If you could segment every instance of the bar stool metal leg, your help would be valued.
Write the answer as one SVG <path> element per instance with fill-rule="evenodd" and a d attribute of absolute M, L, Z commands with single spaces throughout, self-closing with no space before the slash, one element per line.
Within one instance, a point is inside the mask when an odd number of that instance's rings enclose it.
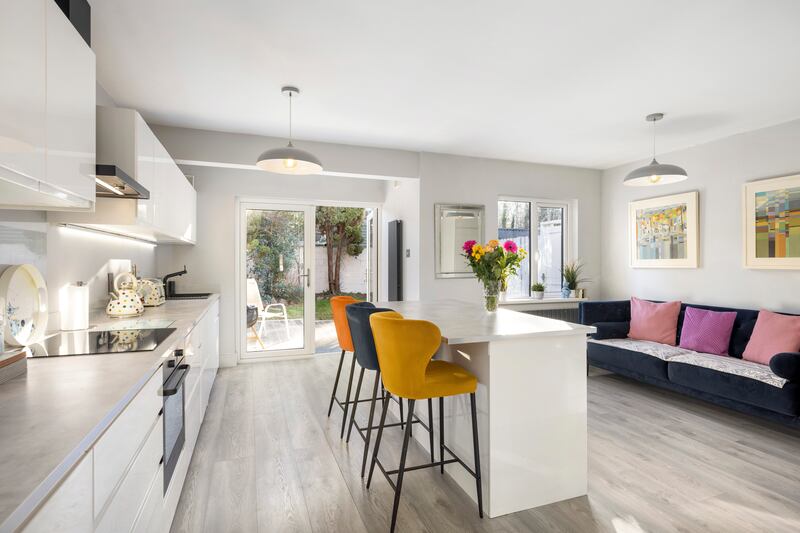
<path fill-rule="evenodd" d="M 350 422 L 348 426 L 348 430 L 347 435 L 346 442 L 349 443 L 350 438 L 353 425 L 359 400 L 360 392 L 364 375 L 365 369 L 361 367 L 358 380 L 352 409 L 351 414 Z"/>
<path fill-rule="evenodd" d="M 480 457 L 478 435 L 477 415 L 476 404 L 476 394 L 471 392 L 470 397 L 471 410 L 474 452 L 475 474 L 479 515 L 483 519 L 482 496 L 482 485 L 481 478 Z"/>
<path fill-rule="evenodd" d="M 371 404 L 369 413 L 366 438 L 365 440 L 361 472 L 361 478 L 363 479 L 365 472 L 368 455 L 375 409 L 375 405 L 377 400 L 380 381 L 380 370 L 376 371 L 375 380 Z M 381 395 L 381 401 L 383 401 L 383 397 Z"/>
<path fill-rule="evenodd" d="M 395 529 L 404 474 L 409 441 L 411 436 L 411 431 L 415 400 L 409 398 L 408 403 L 408 419 L 405 427 L 404 438 L 396 484 L 390 531 L 393 533 Z"/>
<path fill-rule="evenodd" d="M 340 438 L 344 438 L 344 431 L 345 429 L 350 401 L 350 396 L 354 374 L 356 362 L 355 354 L 353 354 L 352 362 L 350 372 L 347 390 L 346 397 L 344 405 L 344 411 L 342 421 Z"/>
<path fill-rule="evenodd" d="M 432 405 L 432 399 L 428 397 L 428 418 L 429 446 L 431 461 L 432 463 L 435 462 L 434 451 L 433 410 Z"/>
<path fill-rule="evenodd" d="M 335 380 L 330 400 L 328 413 L 327 416 L 330 417 L 337 390 L 344 359 L 345 354 L 345 350 L 342 350 L 339 362 Z"/>
<path fill-rule="evenodd" d="M 399 397 L 398 396 L 400 415 L 400 425 L 401 429 L 404 429 L 404 423 L 405 419 L 404 414 L 404 408 L 403 399 Z"/>
<path fill-rule="evenodd" d="M 440 466 L 440 470 L 441 474 L 444 474 L 444 411 L 444 397 L 439 397 L 439 433 L 440 455 L 440 460 L 442 463 Z"/>
<path fill-rule="evenodd" d="M 373 454 L 369 473 L 366 488 L 369 489 L 373 475 L 376 463 L 381 441 L 389 403 L 391 400 L 391 394 L 385 392 L 381 417 L 379 424 L 375 445 L 373 449 Z"/>

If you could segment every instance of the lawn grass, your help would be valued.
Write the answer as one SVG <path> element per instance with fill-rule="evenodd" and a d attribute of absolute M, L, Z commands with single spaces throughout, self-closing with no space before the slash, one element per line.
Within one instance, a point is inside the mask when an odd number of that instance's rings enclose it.
<path fill-rule="evenodd" d="M 330 299 L 332 295 L 321 293 L 316 295 L 315 302 L 315 320 L 332 320 L 332 313 L 330 305 Z M 303 306 L 302 302 L 287 304 L 287 315 L 291 319 L 303 318 Z M 347 296 L 351 296 L 359 300 L 364 300 L 367 296 L 363 293 L 342 293 L 339 295 Z"/>

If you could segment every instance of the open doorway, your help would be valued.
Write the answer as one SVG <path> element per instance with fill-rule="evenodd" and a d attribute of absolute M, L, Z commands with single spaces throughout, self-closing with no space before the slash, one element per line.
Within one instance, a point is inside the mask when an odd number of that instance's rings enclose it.
<path fill-rule="evenodd" d="M 306 355 L 339 351 L 329 299 L 336 295 L 350 295 L 360 300 L 375 300 L 377 293 L 377 242 L 378 212 L 375 207 L 323 206 L 242 202 L 240 206 L 239 272 L 240 296 L 245 311 L 242 322 L 243 358 Z"/>

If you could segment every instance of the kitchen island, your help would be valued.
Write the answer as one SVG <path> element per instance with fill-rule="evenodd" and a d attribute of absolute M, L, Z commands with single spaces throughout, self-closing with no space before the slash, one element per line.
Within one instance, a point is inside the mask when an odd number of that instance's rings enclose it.
<path fill-rule="evenodd" d="M 441 331 L 443 343 L 436 357 L 461 365 L 478 377 L 477 403 L 484 501 L 484 508 L 489 517 L 495 517 L 587 494 L 587 425 L 586 338 L 595 328 L 502 309 L 490 314 L 480 305 L 452 300 L 431 302 L 380 302 L 376 306 L 394 309 L 407 318 L 427 320 L 437 325 Z M 466 395 L 445 399 L 445 443 L 468 464 L 472 464 L 472 433 L 469 400 Z M 458 465 L 447 465 L 446 471 L 475 501 L 476 497 L 474 479 Z M 428 434 L 418 430 L 413 434 L 422 447 L 428 448 Z M 421 420 L 427 421 L 427 410 L 422 408 L 418 414 Z"/>

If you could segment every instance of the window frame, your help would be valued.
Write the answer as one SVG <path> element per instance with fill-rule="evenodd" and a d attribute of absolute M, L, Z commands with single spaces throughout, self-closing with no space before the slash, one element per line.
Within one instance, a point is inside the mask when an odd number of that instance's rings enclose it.
<path fill-rule="evenodd" d="M 529 203 L 530 207 L 529 217 L 530 245 L 529 255 L 530 261 L 530 282 L 527 288 L 527 296 L 520 298 L 508 298 L 512 300 L 526 300 L 533 299 L 531 288 L 534 279 L 539 280 L 539 274 L 538 245 L 539 230 L 538 211 L 539 207 L 550 208 L 563 208 L 562 235 L 562 265 L 572 261 L 575 241 L 572 234 L 572 224 L 573 210 L 577 210 L 572 200 L 558 200 L 519 196 L 510 196 L 502 195 L 497 198 L 496 206 L 498 210 L 495 219 L 498 236 L 499 234 L 499 202 L 520 202 Z M 560 297 L 560 293 L 550 292 L 545 292 L 545 297 Z"/>

